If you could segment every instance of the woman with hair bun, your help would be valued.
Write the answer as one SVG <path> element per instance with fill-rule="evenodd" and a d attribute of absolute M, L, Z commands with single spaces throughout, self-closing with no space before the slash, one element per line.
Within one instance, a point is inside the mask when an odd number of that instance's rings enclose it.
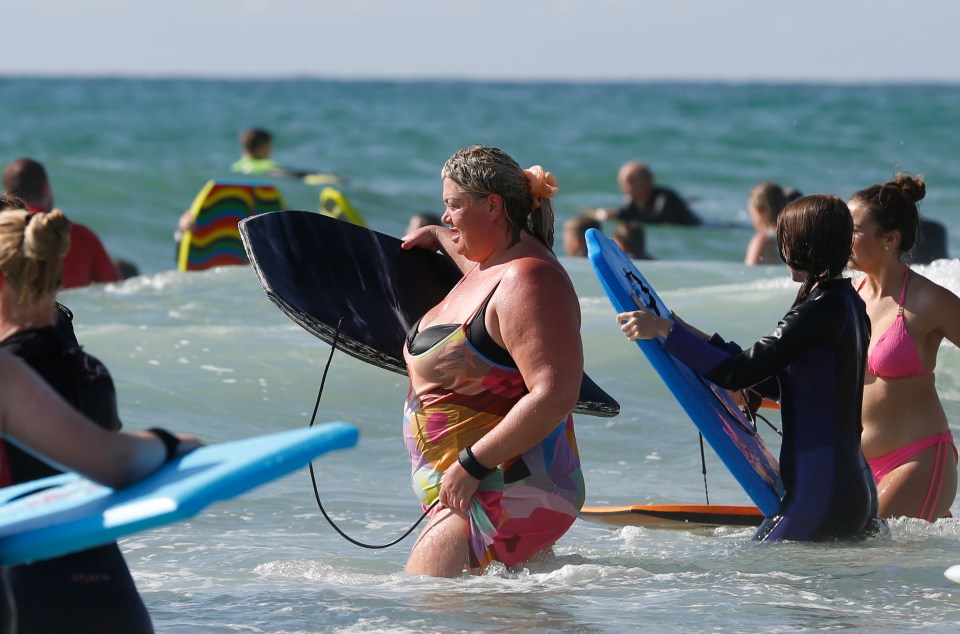
<path fill-rule="evenodd" d="M 473 145 L 456 152 L 441 169 L 445 226 L 428 226 L 405 235 L 402 247 L 444 251 L 465 275 L 439 304 L 431 309 L 410 329 L 404 351 L 410 382 L 404 414 L 404 437 L 412 462 L 413 486 L 424 508 L 430 508 L 430 520 L 413 547 L 407 566 L 409 573 L 456 578 L 465 568 L 478 573 L 494 560 L 513 567 L 550 548 L 572 525 L 586 497 L 571 413 L 578 398 L 583 369 L 579 303 L 571 282 L 552 250 L 555 219 L 551 199 L 558 189 L 555 177 L 538 166 L 525 170 L 500 149 Z"/>
<path fill-rule="evenodd" d="M 34 396 L 33 405 L 41 403 L 45 416 L 25 415 L 14 409 L 6 389 L 0 408 L 11 411 L 2 431 L 20 443 L 0 442 L 0 487 L 25 482 L 61 473 L 58 468 L 18 446 L 23 443 L 60 464 L 89 473 L 91 465 L 101 472 L 122 471 L 123 462 L 115 459 L 113 446 L 133 445 L 137 453 L 149 452 L 142 440 L 126 434 L 104 434 L 120 430 L 114 385 L 104 364 L 82 351 L 73 334 L 69 311 L 55 301 L 62 283 L 64 259 L 70 248 L 71 224 L 60 210 L 35 214 L 21 209 L 0 211 L 0 351 L 4 372 L 0 377 L 5 386 L 21 382 L 9 368 L 15 363 L 8 355 L 16 355 L 30 366 L 53 391 L 31 392 L 27 386 L 17 398 Z M 5 579 L 12 594 L 19 632 L 153 632 L 151 621 L 116 542 L 56 558 L 10 568 Z M 54 392 L 102 429 L 85 422 L 77 423 L 61 411 L 68 408 L 54 396 Z M 163 463 L 151 458 L 150 469 L 139 468 L 139 478 Z M 6 206 L 20 201 L 5 198 L 0 204 Z"/>
<path fill-rule="evenodd" d="M 873 327 L 864 389 L 862 446 L 878 485 L 881 517 L 910 516 L 932 521 L 944 515 L 953 503 L 957 489 L 957 450 L 936 388 L 934 373 L 938 351 L 944 338 L 960 346 L 960 297 L 909 268 L 910 253 L 916 245 L 920 223 L 918 204 L 925 196 L 924 179 L 901 173 L 891 181 L 860 190 L 848 201 L 854 224 L 854 242 L 849 267 L 864 273 L 854 284 L 865 303 Z"/>
<path fill-rule="evenodd" d="M 780 455 L 781 476 L 785 491 L 780 514 L 765 519 L 753 539 L 761 540 L 814 540 L 861 537 L 879 529 L 876 487 L 860 448 L 861 426 L 861 401 L 870 329 L 864 304 L 842 274 L 849 256 L 853 229 L 847 205 L 836 196 L 815 195 L 800 198 L 788 204 L 777 218 L 777 237 L 781 258 L 789 267 L 794 280 L 801 283 L 795 303 L 773 330 L 746 350 L 713 334 L 712 338 L 679 320 L 663 318 L 643 309 L 617 315 L 617 321 L 628 340 L 663 338 L 663 349 L 714 383 L 734 391 L 751 387 L 765 397 L 780 400 L 783 437 Z"/>

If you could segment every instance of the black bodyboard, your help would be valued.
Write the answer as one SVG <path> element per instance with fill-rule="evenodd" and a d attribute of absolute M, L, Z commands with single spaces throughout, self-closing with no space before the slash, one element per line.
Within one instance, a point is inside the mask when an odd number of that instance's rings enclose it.
<path fill-rule="evenodd" d="M 255 215 L 239 223 L 240 234 L 249 259 L 267 295 L 288 317 L 331 346 L 337 336 L 336 347 L 363 361 L 400 374 L 407 374 L 402 352 L 407 331 L 428 310 L 438 303 L 463 275 L 446 256 L 420 249 L 402 250 L 397 238 L 313 212 L 288 210 Z M 619 404 L 585 374 L 575 412 L 610 418 L 619 413 Z"/>

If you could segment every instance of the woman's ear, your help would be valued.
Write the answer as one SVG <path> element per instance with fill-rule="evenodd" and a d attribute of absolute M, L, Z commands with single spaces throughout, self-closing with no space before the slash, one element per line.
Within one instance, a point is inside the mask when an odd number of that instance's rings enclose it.
<path fill-rule="evenodd" d="M 502 196 L 496 193 L 493 193 L 488 196 L 489 209 L 491 214 L 491 219 L 495 219 L 496 216 L 504 212 L 505 208 Z"/>
<path fill-rule="evenodd" d="M 899 230 L 892 230 L 882 235 L 882 240 L 885 250 L 889 250 L 895 253 L 899 253 L 901 241 L 901 234 Z"/>

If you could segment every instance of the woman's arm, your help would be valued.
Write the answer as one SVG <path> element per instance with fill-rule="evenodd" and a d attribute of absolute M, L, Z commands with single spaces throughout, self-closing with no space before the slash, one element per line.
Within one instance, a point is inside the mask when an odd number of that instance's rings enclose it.
<path fill-rule="evenodd" d="M 90 421 L 70 406 L 24 363 L 5 352 L 0 351 L 0 428 L 4 437 L 46 460 L 112 487 L 125 486 L 145 477 L 166 462 L 167 452 L 163 441 L 149 432 L 131 434 L 108 432 Z M 190 436 L 179 436 L 178 456 L 200 446 L 199 441 Z"/>
<path fill-rule="evenodd" d="M 741 389 L 757 385 L 783 368 L 806 351 L 836 337 L 838 330 L 845 322 L 846 310 L 844 302 L 824 296 L 814 301 L 801 304 L 788 312 L 771 332 L 744 351 L 732 344 L 722 345 L 718 336 L 709 343 L 681 328 L 675 328 L 664 342 L 664 350 L 716 384 L 729 389 Z"/>
<path fill-rule="evenodd" d="M 576 405 L 583 376 L 583 352 L 580 331 L 580 311 L 578 299 L 567 275 L 558 264 L 530 259 L 521 262 L 506 276 L 500 288 L 508 292 L 490 302 L 496 327 L 491 329 L 491 336 L 506 348 L 517 365 L 528 391 L 512 409 L 503 422 L 479 442 L 474 453 L 483 464 L 499 465 L 538 444 L 570 414 Z"/>
<path fill-rule="evenodd" d="M 632 341 L 656 338 L 666 338 L 675 323 L 679 324 L 691 333 L 705 341 L 710 341 L 712 337 L 681 319 L 677 314 L 671 311 L 671 318 L 669 319 L 656 315 L 643 305 L 635 294 L 630 295 L 639 310 L 620 313 L 615 318 L 622 331 Z"/>
<path fill-rule="evenodd" d="M 765 246 L 766 236 L 760 233 L 756 233 L 750 240 L 745 253 L 744 264 L 749 265 L 758 265 L 761 261 L 760 257 Z"/>
<path fill-rule="evenodd" d="M 430 225 L 415 230 L 402 238 L 401 248 L 405 250 L 416 248 L 421 248 L 433 251 L 440 251 L 449 257 L 458 267 L 464 273 L 476 264 L 456 252 L 451 237 L 451 232 L 449 228 L 444 226 Z"/>
<path fill-rule="evenodd" d="M 960 298 L 948 289 L 931 282 L 934 291 L 931 304 L 926 310 L 935 317 L 934 331 L 947 339 L 956 346 L 960 348 Z M 936 347 L 939 348 L 939 340 Z"/>
<path fill-rule="evenodd" d="M 712 367 L 742 352 L 741 348 L 733 342 L 726 342 L 718 335 L 710 336 L 687 323 L 674 313 L 671 313 L 672 320 L 660 317 L 642 308 L 637 311 L 621 313 L 616 316 L 617 322 L 628 339 L 632 341 L 659 337 L 665 339 L 673 337 L 671 342 L 675 345 L 678 340 L 688 340 L 685 346 L 695 349 L 689 353 L 702 359 L 712 359 Z M 754 388 L 760 396 L 779 399 L 779 384 L 775 379 L 747 387 Z M 731 395 L 738 404 L 746 405 L 739 392 L 744 387 L 732 389 Z M 640 302 L 634 296 L 635 303 L 640 306 Z M 664 349 L 669 352 L 670 348 L 665 345 Z"/>

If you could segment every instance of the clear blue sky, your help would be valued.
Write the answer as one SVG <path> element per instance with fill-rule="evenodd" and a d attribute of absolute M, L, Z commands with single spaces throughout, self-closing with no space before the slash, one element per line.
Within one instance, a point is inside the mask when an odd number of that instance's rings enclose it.
<path fill-rule="evenodd" d="M 229 0 L 0 0 L 7 43 L 0 58 L 0 74 L 261 77 L 564 79 L 628 80 L 660 79 L 848 81 L 960 81 L 960 0 Z"/>

